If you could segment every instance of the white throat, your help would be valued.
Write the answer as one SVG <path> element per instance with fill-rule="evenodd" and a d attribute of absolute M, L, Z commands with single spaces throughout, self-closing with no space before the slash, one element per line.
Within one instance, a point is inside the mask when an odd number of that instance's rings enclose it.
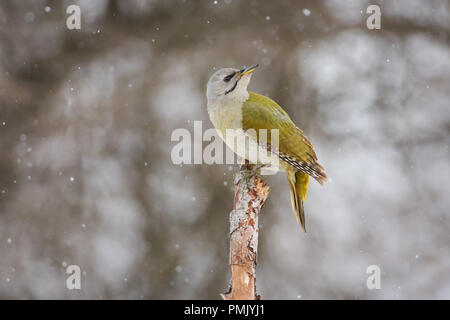
<path fill-rule="evenodd" d="M 241 78 L 238 82 L 235 89 L 227 94 L 223 93 L 218 95 L 208 96 L 208 112 L 214 111 L 212 112 L 218 111 L 213 109 L 224 107 L 237 105 L 241 105 L 249 98 L 249 94 L 247 90 L 248 85 L 251 77 L 250 75 L 246 75 Z"/>

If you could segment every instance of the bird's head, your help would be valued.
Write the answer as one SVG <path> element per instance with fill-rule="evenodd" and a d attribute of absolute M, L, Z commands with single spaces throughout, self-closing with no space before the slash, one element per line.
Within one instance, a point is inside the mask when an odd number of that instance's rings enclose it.
<path fill-rule="evenodd" d="M 247 96 L 247 87 L 251 77 L 252 72 L 259 66 L 257 64 L 243 69 L 225 68 L 221 69 L 215 72 L 210 78 L 207 85 L 207 96 L 208 100 L 212 100 L 217 99 L 222 97 L 225 98 L 237 98 L 241 96 Z"/>

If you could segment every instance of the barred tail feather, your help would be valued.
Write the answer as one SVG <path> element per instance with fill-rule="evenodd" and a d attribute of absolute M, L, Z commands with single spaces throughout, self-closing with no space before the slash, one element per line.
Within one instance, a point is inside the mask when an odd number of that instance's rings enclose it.
<path fill-rule="evenodd" d="M 279 151 L 278 155 L 280 158 L 282 160 L 291 166 L 292 166 L 294 170 L 296 169 L 314 178 L 318 182 L 322 185 L 328 180 L 327 175 L 323 166 L 319 164 L 315 155 L 309 155 L 309 159 L 305 161 L 299 160 L 298 158 L 289 156 Z"/>
<path fill-rule="evenodd" d="M 324 167 L 317 162 L 315 162 L 312 166 L 312 171 L 315 173 L 311 175 L 314 179 L 322 185 L 326 182 L 327 182 L 328 178 L 326 173 Z"/>

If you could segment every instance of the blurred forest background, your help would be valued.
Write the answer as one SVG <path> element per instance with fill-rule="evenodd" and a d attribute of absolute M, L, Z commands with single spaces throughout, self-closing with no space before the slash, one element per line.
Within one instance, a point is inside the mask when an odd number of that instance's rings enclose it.
<path fill-rule="evenodd" d="M 232 206 L 234 165 L 174 165 L 170 160 L 172 131 L 178 127 L 193 131 L 193 120 L 203 120 L 203 129 L 212 128 L 206 112 L 205 84 L 216 68 L 260 64 L 250 84 L 250 90 L 265 94 L 278 101 L 310 138 L 331 179 L 323 188 L 312 181 L 306 206 L 308 234 L 303 234 L 291 211 L 287 181 L 282 174 L 266 178 L 272 191 L 260 217 L 260 251 L 256 285 L 263 299 L 345 299 L 450 298 L 450 152 L 450 3 L 445 0 L 352 1 L 236 0 L 198 1 L 184 0 L 144 1 L 61 1 L 0 1 L 0 298 L 127 299 L 216 299 L 228 288 L 228 215 Z M 366 29 L 367 5 L 378 4 L 382 10 L 381 30 Z M 66 29 L 66 7 L 74 3 L 81 7 L 81 30 Z M 66 289 L 67 265 L 80 265 L 82 272 L 81 290 Z M 381 290 L 366 289 L 366 268 L 373 263 L 381 268 Z"/>

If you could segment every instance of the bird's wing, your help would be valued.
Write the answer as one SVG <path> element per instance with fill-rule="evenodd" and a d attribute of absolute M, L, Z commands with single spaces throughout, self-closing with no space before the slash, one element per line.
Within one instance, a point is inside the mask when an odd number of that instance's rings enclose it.
<path fill-rule="evenodd" d="M 271 137 L 270 130 L 278 128 L 279 142 L 278 150 L 270 150 L 279 156 L 279 158 L 293 167 L 306 173 L 312 176 L 321 184 L 327 180 L 325 171 L 321 165 L 317 162 L 317 157 L 313 149 L 312 143 L 308 140 L 306 136 L 294 123 L 289 116 L 276 102 L 269 98 L 249 91 L 249 99 L 243 104 L 243 126 L 244 132 L 253 128 L 256 132 L 258 141 L 260 141 L 259 130 L 263 129 L 267 129 L 267 141 L 270 145 Z"/>

